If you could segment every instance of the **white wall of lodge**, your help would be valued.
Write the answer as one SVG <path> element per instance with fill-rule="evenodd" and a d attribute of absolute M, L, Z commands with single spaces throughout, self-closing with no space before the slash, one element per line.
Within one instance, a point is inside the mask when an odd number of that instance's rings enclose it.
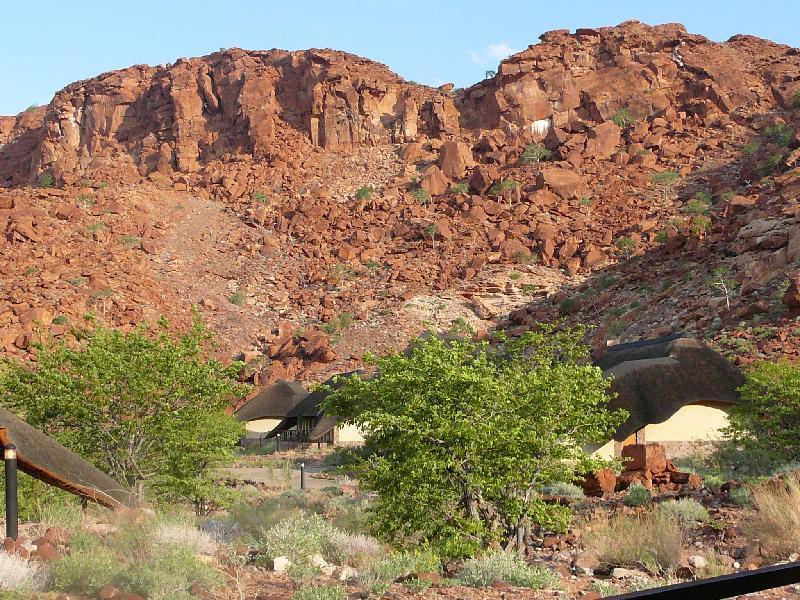
<path fill-rule="evenodd" d="M 363 443 L 364 439 L 361 431 L 355 425 L 344 424 L 338 428 L 338 443 L 352 444 Z"/>
<path fill-rule="evenodd" d="M 657 442 L 661 443 L 678 442 L 716 442 L 722 439 L 721 430 L 728 425 L 728 417 L 726 411 L 716 406 L 697 404 L 681 407 L 672 417 L 661 423 L 647 425 L 644 429 L 644 436 L 645 442 Z M 613 439 L 594 452 L 594 455 L 605 458 L 613 458 L 615 450 Z"/>

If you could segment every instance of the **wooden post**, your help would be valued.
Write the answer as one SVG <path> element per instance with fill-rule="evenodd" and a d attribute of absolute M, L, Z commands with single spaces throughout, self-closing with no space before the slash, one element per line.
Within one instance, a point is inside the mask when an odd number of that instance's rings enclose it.
<path fill-rule="evenodd" d="M 18 501 L 18 490 L 17 457 L 15 444 L 11 443 L 4 447 L 5 487 L 6 523 L 6 538 L 18 539 L 18 524 L 19 520 Z"/>

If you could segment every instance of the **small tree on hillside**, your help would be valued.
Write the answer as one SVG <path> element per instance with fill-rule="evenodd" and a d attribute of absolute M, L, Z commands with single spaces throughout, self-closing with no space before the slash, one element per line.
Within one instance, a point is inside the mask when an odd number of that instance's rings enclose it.
<path fill-rule="evenodd" d="M 651 180 L 655 185 L 661 189 L 662 193 L 662 199 L 665 201 L 669 200 L 674 186 L 680 178 L 680 173 L 673 171 L 662 171 L 664 172 L 659 172 L 652 175 Z"/>
<path fill-rule="evenodd" d="M 355 376 L 328 397 L 323 408 L 365 431 L 366 445 L 376 452 L 361 465 L 360 482 L 363 488 L 378 492 L 373 521 L 377 533 L 397 544 L 430 544 L 443 556 L 466 555 L 497 541 L 512 550 L 519 531 L 529 523 L 563 531 L 569 522 L 569 508 L 543 502 L 541 487 L 557 481 L 571 481 L 579 470 L 595 468 L 601 463 L 583 451 L 585 444 L 605 442 L 625 416 L 623 411 L 611 412 L 607 408 L 609 382 L 600 369 L 589 364 L 583 329 L 558 331 L 555 326 L 547 325 L 513 340 L 498 338 L 498 345 L 462 340 L 444 341 L 433 335 L 413 342 L 412 352 L 367 359 L 377 364 L 379 375 L 365 382 Z"/>
<path fill-rule="evenodd" d="M 227 367 L 206 357 L 204 349 L 211 335 L 198 320 L 190 331 L 175 339 L 162 332 L 151 335 L 144 328 L 128 333 L 100 328 L 80 335 L 79 344 L 48 344 L 39 346 L 36 363 L 31 367 L 12 361 L 0 362 L 0 403 L 19 414 L 30 424 L 49 434 L 115 478 L 142 493 L 145 487 L 159 498 L 192 500 L 199 510 L 220 496 L 218 488 L 211 479 L 212 470 L 224 462 L 243 433 L 241 425 L 225 411 L 231 399 L 246 392 L 246 387 L 236 382 L 239 363 Z"/>
<path fill-rule="evenodd" d="M 436 240 L 437 228 L 435 223 L 431 223 L 424 227 L 424 232 L 430 237 L 432 244 L 432 248 L 435 252 L 436 246 Z"/>

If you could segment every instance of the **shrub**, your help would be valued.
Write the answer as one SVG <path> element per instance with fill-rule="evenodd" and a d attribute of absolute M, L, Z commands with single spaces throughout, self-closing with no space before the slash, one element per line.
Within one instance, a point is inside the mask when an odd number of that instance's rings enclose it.
<path fill-rule="evenodd" d="M 154 531 L 153 536 L 156 543 L 163 545 L 179 545 L 184 547 L 196 554 L 200 554 L 213 555 L 217 549 L 217 545 L 213 538 L 208 533 L 190 525 L 171 523 L 160 523 Z"/>
<path fill-rule="evenodd" d="M 228 299 L 229 302 L 237 306 L 242 306 L 244 302 L 244 295 L 242 291 L 237 291 L 230 295 Z"/>
<path fill-rule="evenodd" d="M 750 366 L 745 373 L 746 381 L 739 391 L 743 403 L 731 407 L 728 426 L 724 431 L 726 436 L 745 451 L 772 457 L 772 462 L 787 462 L 800 460 L 800 365 L 785 362 L 759 361 Z"/>
<path fill-rule="evenodd" d="M 360 566 L 381 556 L 384 550 L 382 544 L 370 536 L 359 534 L 354 534 L 339 530 L 333 530 L 329 536 L 329 554 L 336 564 L 349 564 L 353 566 Z"/>
<path fill-rule="evenodd" d="M 601 595 L 601 597 L 612 596 L 620 594 L 620 589 L 608 581 L 602 580 L 596 580 L 591 583 L 588 589 Z"/>
<path fill-rule="evenodd" d="M 559 586 L 560 579 L 555 573 L 543 567 L 535 566 L 530 566 L 516 556 L 504 553 L 492 553 L 479 558 L 471 558 L 465 562 L 462 570 L 456 577 L 457 581 L 467 586 L 479 588 L 492 586 L 495 582 L 503 582 L 514 586 L 535 589 L 551 589 Z"/>
<path fill-rule="evenodd" d="M 763 135 L 766 139 L 775 144 L 782 147 L 786 147 L 790 145 L 794 137 L 794 130 L 787 124 L 783 123 L 779 123 L 773 126 L 766 127 L 763 132 Z"/>
<path fill-rule="evenodd" d="M 674 520 L 667 515 L 656 512 L 638 516 L 627 516 L 619 515 L 597 519 L 590 523 L 590 529 L 585 532 L 584 539 L 586 547 L 597 552 L 601 564 L 608 566 L 635 567 L 642 565 L 653 571 L 667 574 L 679 566 L 682 552 L 682 534 L 681 529 Z"/>
<path fill-rule="evenodd" d="M 636 241 L 632 237 L 626 236 L 617 239 L 616 244 L 617 248 L 624 253 L 629 253 L 633 251 L 636 247 Z"/>
<path fill-rule="evenodd" d="M 0 549 L 0 591 L 10 592 L 19 590 L 25 592 L 42 590 L 46 581 L 46 571 L 37 562 L 24 559 L 16 554 L 10 554 Z"/>
<path fill-rule="evenodd" d="M 800 542 L 800 477 L 795 473 L 782 479 L 769 480 L 752 489 L 753 504 L 756 510 L 744 529 L 752 537 L 758 539 L 763 555 L 773 558 L 783 558 L 796 551 Z"/>
<path fill-rule="evenodd" d="M 152 556 L 141 562 L 130 562 L 114 577 L 114 582 L 119 588 L 131 591 L 147 598 L 192 598 L 190 591 L 196 586 L 212 588 L 217 587 L 223 583 L 223 576 L 210 565 L 199 561 L 194 557 L 189 549 L 180 546 L 170 545 L 154 551 Z"/>
<path fill-rule="evenodd" d="M 102 547 L 99 541 L 94 541 L 82 549 L 77 548 L 75 543 L 71 544 L 71 553 L 52 564 L 50 572 L 50 585 L 53 590 L 89 595 L 93 595 L 102 587 L 113 581 L 122 568 L 116 556 L 110 551 Z"/>
<path fill-rule="evenodd" d="M 38 188 L 49 188 L 55 186 L 55 180 L 52 174 L 48 173 L 44 173 L 39 176 L 37 184 Z"/>
<path fill-rule="evenodd" d="M 710 229 L 712 222 L 710 218 L 704 215 L 696 215 L 691 219 L 689 230 L 690 228 L 691 233 L 698 236 L 704 233 Z"/>
<path fill-rule="evenodd" d="M 494 183 L 488 190 L 489 194 L 495 195 L 499 195 L 508 190 L 513 190 L 517 188 L 519 184 L 516 180 L 510 179 L 506 179 L 499 182 Z"/>
<path fill-rule="evenodd" d="M 677 522 L 686 527 L 692 527 L 699 523 L 706 523 L 709 519 L 709 515 L 707 510 L 699 501 L 689 498 L 682 498 L 677 500 L 664 502 L 658 505 L 657 511 L 672 518 Z"/>
<path fill-rule="evenodd" d="M 441 560 L 434 554 L 428 551 L 419 551 L 408 553 L 395 553 L 369 565 L 360 571 L 357 578 L 359 584 L 371 593 L 379 595 L 385 592 L 394 580 L 416 573 L 427 572 L 441 572 Z"/>
<path fill-rule="evenodd" d="M 543 160 L 549 159 L 552 155 L 551 151 L 541 144 L 534 143 L 526 146 L 520 158 L 520 161 L 522 165 L 536 164 Z"/>
<path fill-rule="evenodd" d="M 634 119 L 627 107 L 623 107 L 616 112 L 611 118 L 611 121 L 615 123 L 618 126 L 623 129 L 628 127 L 634 123 Z"/>
<path fill-rule="evenodd" d="M 800 109 L 800 91 L 796 91 L 793 96 L 793 100 L 792 104 L 795 109 Z"/>
<path fill-rule="evenodd" d="M 761 177 L 765 177 L 770 174 L 774 173 L 780 169 L 784 159 L 784 154 L 773 154 L 758 165 L 758 172 Z"/>
<path fill-rule="evenodd" d="M 735 506 L 744 507 L 750 507 L 753 503 L 752 491 L 747 487 L 742 486 L 742 487 L 731 488 L 727 494 L 728 501 Z"/>
<path fill-rule="evenodd" d="M 430 202 L 431 198 L 430 194 L 427 191 L 420 187 L 417 187 L 411 191 L 411 195 L 421 204 L 426 204 Z"/>
<path fill-rule="evenodd" d="M 244 428 L 226 412 L 232 398 L 242 395 L 248 388 L 237 383 L 239 362 L 226 367 L 206 354 L 211 335 L 198 319 L 191 330 L 174 338 L 163 331 L 152 331 L 140 328 L 128 333 L 102 328 L 78 332 L 76 343 L 63 342 L 39 346 L 35 368 L 10 359 L 0 362 L 0 404 L 17 412 L 31 424 L 59 441 L 120 481 L 141 491 L 146 481 L 149 490 L 165 500 L 188 499 L 199 507 L 219 497 L 220 489 L 212 479 L 215 469 L 232 456 L 232 449 L 241 437 Z"/>
<path fill-rule="evenodd" d="M 286 556 L 294 564 L 306 563 L 309 556 L 316 554 L 329 556 L 330 540 L 334 530 L 333 526 L 316 514 L 299 516 L 281 521 L 261 533 L 256 545 L 257 554 L 260 562 L 265 562 L 280 556 Z"/>
<path fill-rule="evenodd" d="M 415 594 L 420 594 L 425 592 L 432 585 L 432 581 L 428 579 L 420 579 L 416 577 L 410 577 L 403 582 L 403 585 L 406 589 Z"/>
<path fill-rule="evenodd" d="M 60 325 L 65 325 L 67 324 L 69 319 L 66 315 L 58 315 L 53 319 L 52 324 L 62 326 Z"/>
<path fill-rule="evenodd" d="M 469 192 L 469 185 L 464 182 L 458 182 L 460 183 L 455 183 L 451 185 L 450 190 L 453 194 L 465 194 Z"/>
<path fill-rule="evenodd" d="M 292 596 L 292 600 L 347 600 L 347 595 L 346 590 L 340 586 L 334 585 L 332 586 L 309 586 L 295 592 Z"/>
<path fill-rule="evenodd" d="M 370 186 L 365 186 L 358 189 L 355 193 L 355 199 L 360 201 L 361 200 L 370 200 L 374 192 L 374 188 Z"/>
<path fill-rule="evenodd" d="M 704 215 L 708 213 L 712 203 L 710 199 L 695 196 L 696 197 L 688 201 L 683 208 L 684 212 L 692 214 L 700 214 Z"/>
<path fill-rule="evenodd" d="M 607 410 L 607 382 L 598 368 L 584 364 L 589 351 L 582 342 L 584 329 L 558 329 L 546 324 L 513 340 L 500 335 L 494 344 L 463 339 L 443 340 L 434 335 L 412 341 L 412 351 L 378 358 L 368 355 L 367 361 L 378 366 L 379 375 L 366 381 L 353 376 L 327 397 L 323 409 L 365 431 L 366 445 L 376 452 L 358 469 L 361 487 L 378 493 L 370 518 L 381 537 L 399 544 L 428 543 L 442 556 L 464 556 L 493 541 L 512 543 L 523 518 L 562 531 L 569 521 L 568 508 L 545 503 L 534 490 L 554 482 L 572 480 L 575 471 L 605 464 L 582 451 L 589 439 L 603 440 L 625 416 L 623 412 Z"/>
<path fill-rule="evenodd" d="M 757 153 L 761 146 L 760 142 L 756 140 L 743 144 L 742 150 L 742 154 L 747 157 L 751 157 Z"/>
<path fill-rule="evenodd" d="M 628 489 L 628 494 L 624 497 L 623 502 L 626 506 L 630 506 L 634 507 L 639 506 L 645 506 L 649 505 L 652 499 L 652 495 L 650 491 L 639 482 L 634 482 Z"/>
<path fill-rule="evenodd" d="M 554 496 L 562 496 L 570 498 L 580 499 L 586 497 L 581 487 L 571 482 L 556 482 L 541 489 L 543 493 Z"/>
<path fill-rule="evenodd" d="M 131 249 L 138 248 L 142 242 L 138 237 L 130 235 L 123 235 L 120 239 L 120 245 L 127 249 Z"/>
<path fill-rule="evenodd" d="M 652 183 L 662 189 L 662 197 L 664 201 L 668 200 L 672 192 L 673 187 L 680 178 L 680 173 L 673 171 L 663 171 L 652 174 L 651 179 Z"/>
<path fill-rule="evenodd" d="M 264 204 L 266 204 L 269 202 L 268 197 L 264 192 L 260 191 L 254 191 L 252 195 L 252 199 L 257 202 Z"/>

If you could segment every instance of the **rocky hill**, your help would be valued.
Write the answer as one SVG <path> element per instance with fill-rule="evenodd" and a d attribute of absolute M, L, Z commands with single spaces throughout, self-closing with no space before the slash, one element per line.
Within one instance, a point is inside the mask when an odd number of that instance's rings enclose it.
<path fill-rule="evenodd" d="M 598 350 L 613 339 L 686 331 L 710 338 L 726 351 L 751 358 L 763 354 L 797 355 L 800 344 L 800 176 L 800 50 L 745 35 L 717 44 L 673 24 L 654 27 L 628 21 L 616 27 L 545 32 L 540 42 L 500 63 L 495 76 L 461 91 L 447 85 L 434 89 L 403 80 L 381 64 L 333 50 L 255 52 L 233 49 L 160 67 L 136 66 L 69 85 L 46 106 L 0 120 L 0 243 L 0 349 L 25 354 L 38 331 L 59 335 L 89 317 L 125 327 L 167 316 L 176 327 L 186 323 L 195 304 L 220 336 L 227 353 L 243 351 L 258 382 L 286 376 L 310 379 L 357 365 L 364 350 L 400 347 L 429 322 L 442 328 L 467 323 L 480 330 L 502 327 L 518 334 L 538 320 L 560 317 L 595 324 L 594 342 Z"/>

